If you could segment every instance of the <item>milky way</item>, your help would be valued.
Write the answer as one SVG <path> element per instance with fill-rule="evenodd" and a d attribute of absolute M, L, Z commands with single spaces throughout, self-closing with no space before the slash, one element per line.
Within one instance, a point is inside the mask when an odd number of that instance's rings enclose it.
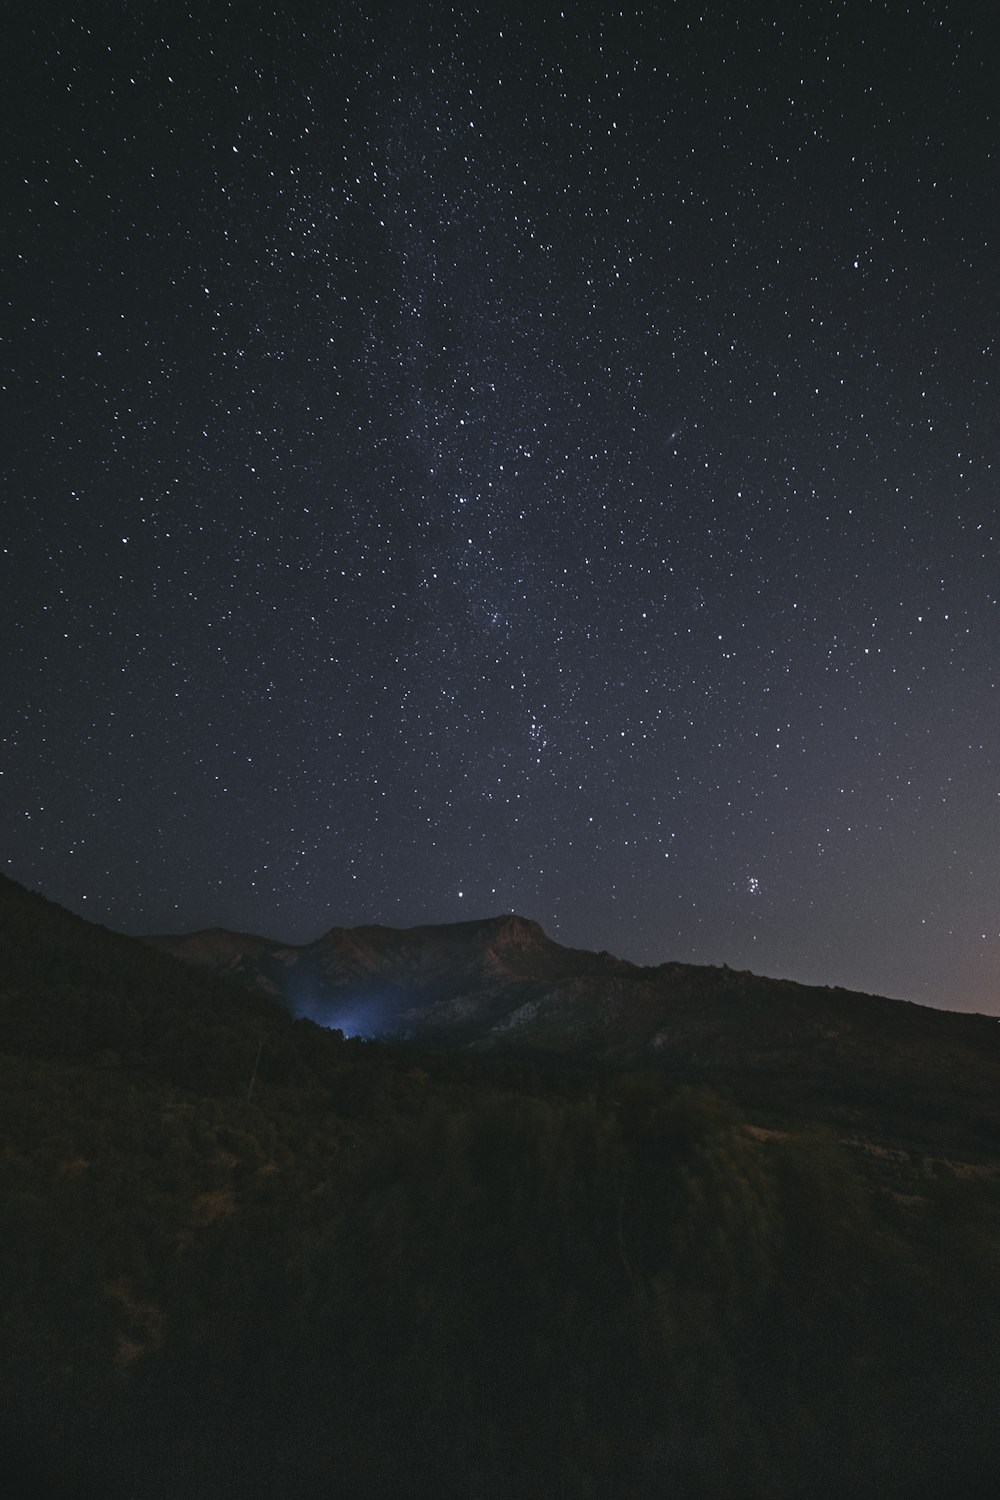
<path fill-rule="evenodd" d="M 640 959 L 712 962 L 964 1008 L 1000 1011 L 997 469 L 998 179 L 996 96 L 985 14 L 945 4 L 872 6 L 414 7 L 94 5 L 48 19 L 28 9 L 10 36 L 9 327 L 3 347 L 5 404 L 0 822 L 6 870 L 82 913 L 130 931 L 179 930 L 212 922 L 303 942 L 333 924 L 441 922 L 512 909 L 538 919 L 559 940 Z"/>

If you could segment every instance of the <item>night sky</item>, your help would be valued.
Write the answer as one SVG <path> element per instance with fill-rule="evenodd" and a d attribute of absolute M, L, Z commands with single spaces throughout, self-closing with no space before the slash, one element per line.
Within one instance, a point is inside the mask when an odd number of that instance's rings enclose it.
<path fill-rule="evenodd" d="M 1000 104 L 991 7 L 941 3 L 603 6 L 90 4 L 27 8 L 7 27 L 3 501 L 0 566 L 0 821 L 4 870 L 84 915 L 136 934 L 219 924 L 305 942 L 334 924 L 447 922 L 516 909 L 563 941 L 640 960 L 704 962 L 1000 1013 L 1000 569 L 997 496 L 1000 293 Z"/>

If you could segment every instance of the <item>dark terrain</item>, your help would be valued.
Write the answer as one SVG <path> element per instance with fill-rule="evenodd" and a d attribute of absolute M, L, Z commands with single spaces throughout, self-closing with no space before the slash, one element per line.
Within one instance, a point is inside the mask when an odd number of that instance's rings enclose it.
<path fill-rule="evenodd" d="M 761 977 L 744 970 L 670 963 L 644 968 L 603 953 L 566 948 L 547 937 L 537 923 L 513 915 L 444 926 L 334 928 L 311 944 L 298 947 L 219 929 L 147 941 L 200 970 L 238 981 L 283 1003 L 291 1012 L 355 1034 L 444 1049 L 596 1065 L 604 1069 L 652 1070 L 676 1081 L 722 1086 L 771 1124 L 786 1119 L 822 1120 L 847 1133 L 874 1133 L 882 1144 L 985 1155 L 1000 1154 L 1000 1022 L 994 1017 L 947 1012 L 876 996 Z"/>
<path fill-rule="evenodd" d="M 1000 1284 L 996 1021 L 680 964 L 648 969 L 562 948 L 517 917 L 416 931 L 338 930 L 303 950 L 220 933 L 160 941 L 201 966 L 85 922 L 8 880 L 0 880 L 0 1473 L 11 1496 L 192 1497 L 587 1497 L 592 1500 L 967 1496 L 996 1493 Z M 292 1015 L 293 1009 L 392 1039 L 362 1042 Z"/>

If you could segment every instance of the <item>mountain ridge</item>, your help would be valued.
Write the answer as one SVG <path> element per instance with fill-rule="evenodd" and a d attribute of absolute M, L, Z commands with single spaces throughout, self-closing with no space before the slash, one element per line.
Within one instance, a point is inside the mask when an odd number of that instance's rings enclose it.
<path fill-rule="evenodd" d="M 93 955 L 93 984 L 141 1000 L 177 983 L 150 963 L 169 957 L 199 981 L 184 1004 L 242 1010 L 252 1027 L 258 1014 L 305 1018 L 344 1035 L 542 1067 L 643 1071 L 674 1082 L 723 1087 L 761 1122 L 813 1118 L 846 1133 L 871 1133 L 886 1142 L 922 1141 L 935 1149 L 1000 1154 L 1000 1024 L 992 1017 L 934 1010 L 901 1000 L 762 977 L 743 971 L 670 962 L 650 967 L 556 943 L 534 921 L 514 915 L 398 930 L 377 924 L 331 928 L 312 944 L 297 946 L 218 928 L 145 940 L 115 934 L 5 879 L 0 885 L 0 953 L 7 987 L 15 986 L 22 1021 L 46 1048 L 78 1035 L 80 1008 L 65 993 L 64 974 L 80 971 L 75 949 Z M 247 1034 L 240 1043 L 249 1058 L 232 1064 L 250 1076 L 255 1044 Z"/>
<path fill-rule="evenodd" d="M 0 1193 L 7 1230 L 1 1238 L 0 1444 L 5 1476 L 28 1475 L 20 1494 L 177 1497 L 441 1494 L 506 1496 L 794 1497 L 813 1492 L 875 1498 L 987 1493 L 957 1467 L 973 1445 L 972 1477 L 996 1475 L 995 1357 L 1000 1327 L 1000 1031 L 994 1022 L 711 969 L 666 965 L 647 972 L 605 955 L 563 949 L 525 922 L 326 934 L 304 965 L 286 945 L 209 929 L 199 935 L 202 959 L 247 965 L 241 984 L 94 924 L 0 877 Z M 252 984 L 254 963 L 347 997 L 362 966 L 386 1030 L 419 1029 L 426 1046 L 363 1044 L 300 1019 Z M 525 1454 L 509 1483 L 481 1487 L 476 1479 Z M 714 1457 L 735 1431 L 730 1483 Z M 672 1469 L 641 1457 L 677 1453 Z"/>
<path fill-rule="evenodd" d="M 181 958 L 279 998 L 290 1011 L 351 1035 L 477 1052 L 515 1053 L 570 1062 L 655 1070 L 678 1078 L 733 1087 L 745 1102 L 766 1110 L 776 1100 L 797 1115 L 815 1108 L 845 1126 L 874 1109 L 892 1135 L 895 1121 L 917 1117 L 945 1130 L 954 1119 L 974 1120 L 990 1151 L 1000 1140 L 1000 1025 L 993 1017 L 937 1010 L 907 1001 L 833 987 L 810 986 L 728 968 L 671 962 L 643 967 L 606 953 L 563 947 L 529 918 L 511 915 L 402 929 L 373 924 L 355 928 L 334 927 L 310 944 L 284 945 L 253 937 L 206 941 L 202 935 L 156 937 L 146 940 Z"/>

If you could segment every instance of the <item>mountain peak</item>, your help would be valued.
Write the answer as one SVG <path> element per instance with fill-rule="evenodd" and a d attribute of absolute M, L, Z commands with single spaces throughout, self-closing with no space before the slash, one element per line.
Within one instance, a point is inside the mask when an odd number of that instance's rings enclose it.
<path fill-rule="evenodd" d="M 423 940 L 437 938 L 457 942 L 478 938 L 506 943 L 531 944 L 550 941 L 539 923 L 514 913 L 503 914 L 451 923 L 426 924 L 403 928 L 396 928 L 380 924 L 363 924 L 352 927 L 335 926 L 327 931 L 319 941 L 362 944 L 367 942 L 384 940 L 388 937 L 418 939 Z"/>
<path fill-rule="evenodd" d="M 529 941 L 548 940 L 547 935 L 541 925 L 536 921 L 511 912 L 485 919 L 484 925 L 491 928 L 500 936 L 521 941 Z"/>
<path fill-rule="evenodd" d="M 436 930 L 451 934 L 460 940 L 464 938 L 480 939 L 491 945 L 507 947 L 531 947 L 552 942 L 538 922 L 515 913 L 504 913 L 498 915 L 451 924 Z"/>

